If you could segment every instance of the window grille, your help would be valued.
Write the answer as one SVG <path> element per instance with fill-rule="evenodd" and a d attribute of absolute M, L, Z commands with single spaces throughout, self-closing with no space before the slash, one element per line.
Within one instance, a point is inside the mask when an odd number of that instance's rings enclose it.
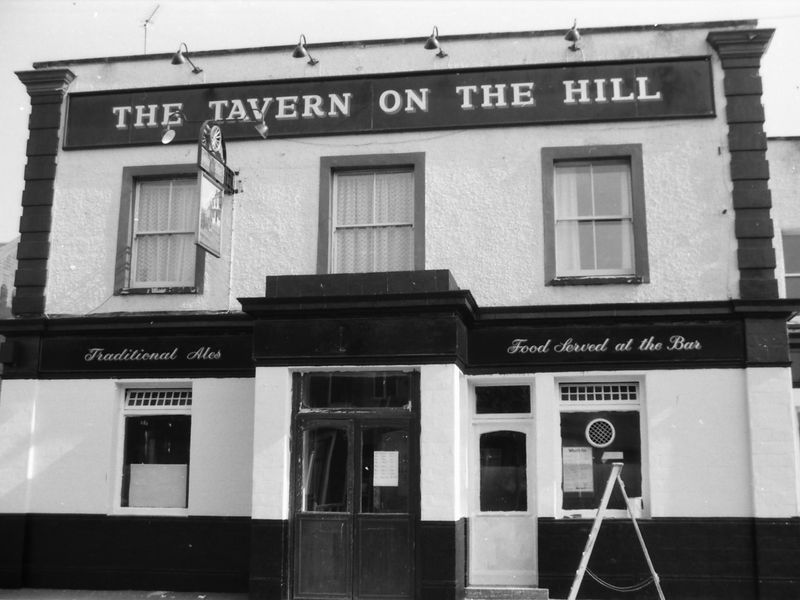
<path fill-rule="evenodd" d="M 595 402 L 599 401 L 604 402 L 639 402 L 638 389 L 638 385 L 634 383 L 612 383 L 606 384 L 588 383 L 586 384 L 560 384 L 560 396 L 562 402 Z"/>
<path fill-rule="evenodd" d="M 128 390 L 126 394 L 126 409 L 183 409 L 191 407 L 192 403 L 192 393 L 191 389 L 170 389 L 166 390 L 160 389 L 145 389 L 141 390 Z"/>

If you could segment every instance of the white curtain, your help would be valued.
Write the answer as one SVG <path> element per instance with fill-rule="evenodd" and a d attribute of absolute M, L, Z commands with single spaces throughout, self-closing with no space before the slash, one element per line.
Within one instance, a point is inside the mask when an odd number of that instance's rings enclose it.
<path fill-rule="evenodd" d="M 197 214 L 196 182 L 192 179 L 174 179 L 176 180 L 145 181 L 138 183 L 135 211 L 133 285 L 168 286 L 189 286 L 194 284 L 196 248 L 194 243 Z"/>
<path fill-rule="evenodd" d="M 335 214 L 332 264 L 335 272 L 359 272 L 409 270 L 414 268 L 413 222 L 414 218 L 414 181 L 413 172 L 378 172 L 337 173 L 334 180 Z"/>

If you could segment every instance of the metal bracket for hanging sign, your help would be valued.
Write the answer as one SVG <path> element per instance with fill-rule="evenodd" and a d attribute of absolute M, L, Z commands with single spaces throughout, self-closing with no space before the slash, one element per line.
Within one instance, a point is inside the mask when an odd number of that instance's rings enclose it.
<path fill-rule="evenodd" d="M 654 584 L 657 590 L 660 600 L 665 600 L 660 584 L 659 578 L 655 570 L 645 544 L 623 482 L 621 478 L 623 463 L 614 462 L 612 466 L 612 470 L 608 480 L 591 530 L 574 580 L 567 600 L 576 600 L 578 592 L 587 568 L 601 525 L 606 513 L 611 494 L 615 484 L 619 484 L 620 489 L 625 500 L 627 511 L 630 517 L 643 552 Z"/>

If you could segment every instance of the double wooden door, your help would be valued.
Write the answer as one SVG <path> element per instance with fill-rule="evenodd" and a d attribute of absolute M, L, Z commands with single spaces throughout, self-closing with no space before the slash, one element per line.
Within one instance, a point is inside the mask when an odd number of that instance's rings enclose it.
<path fill-rule="evenodd" d="M 293 597 L 299 599 L 411 599 L 414 595 L 414 524 L 419 512 L 417 438 L 411 419 L 387 419 L 361 413 L 334 418 L 312 414 L 298 415 L 295 423 L 294 506 L 294 568 Z"/>

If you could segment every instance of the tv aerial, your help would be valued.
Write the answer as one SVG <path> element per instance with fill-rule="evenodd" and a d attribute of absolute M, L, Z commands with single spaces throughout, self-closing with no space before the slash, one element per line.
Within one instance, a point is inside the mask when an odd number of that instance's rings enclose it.
<path fill-rule="evenodd" d="M 153 18 L 161 6 L 157 4 L 155 8 L 149 17 L 144 20 L 142 25 L 144 30 L 144 54 L 148 53 L 147 52 L 147 39 L 148 29 L 154 22 Z"/>

